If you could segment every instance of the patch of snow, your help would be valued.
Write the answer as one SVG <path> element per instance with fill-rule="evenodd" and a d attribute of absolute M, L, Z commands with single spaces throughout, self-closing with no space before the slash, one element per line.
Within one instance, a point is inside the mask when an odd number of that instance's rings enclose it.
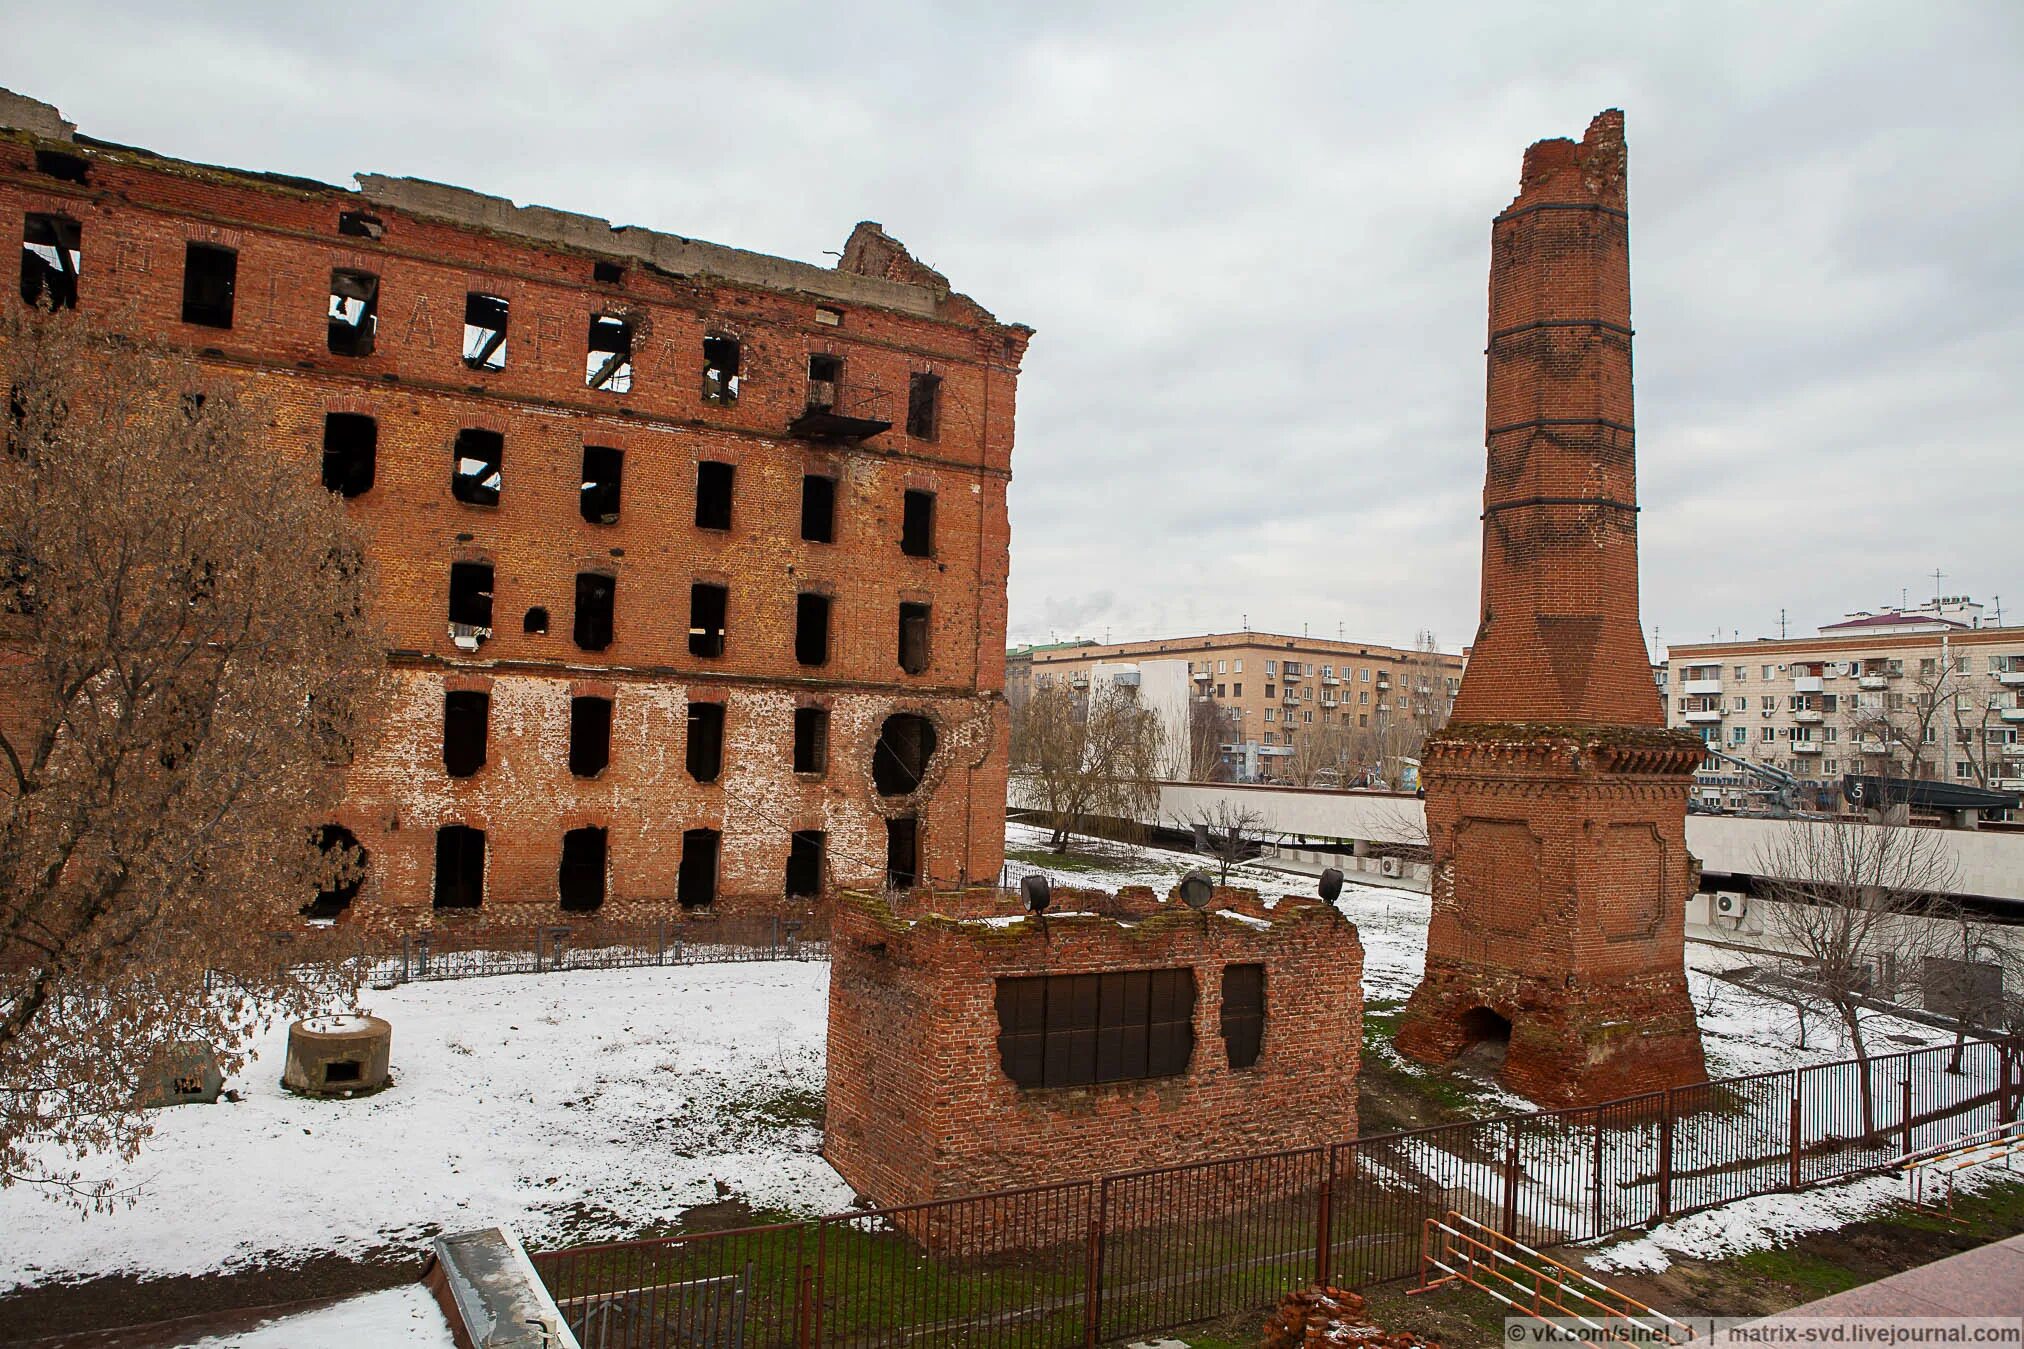
<path fill-rule="evenodd" d="M 359 1034 L 372 1029 L 372 1022 L 368 1017 L 345 1015 L 323 1015 L 309 1018 L 302 1022 L 304 1029 L 317 1034 Z"/>
<path fill-rule="evenodd" d="M 454 1349 L 455 1341 L 443 1312 L 427 1289 L 418 1283 L 354 1297 L 317 1310 L 274 1318 L 251 1330 L 196 1340 L 193 1349 L 362 1349 Z"/>

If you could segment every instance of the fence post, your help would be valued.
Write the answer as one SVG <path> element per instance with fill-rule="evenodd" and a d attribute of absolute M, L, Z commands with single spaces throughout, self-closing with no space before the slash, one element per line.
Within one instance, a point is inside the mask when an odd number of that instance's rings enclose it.
<path fill-rule="evenodd" d="M 655 921 L 655 944 L 656 966 L 664 965 L 665 961 L 666 942 L 665 937 L 665 919 L 657 917 Z"/>
<path fill-rule="evenodd" d="M 1103 1210 L 1107 1203 L 1108 1179 L 1089 1183 L 1086 1265 L 1085 1270 L 1086 1282 L 1083 1343 L 1086 1349 L 1097 1349 L 1100 1324 L 1103 1242 L 1104 1231 Z"/>
<path fill-rule="evenodd" d="M 812 1327 L 807 1343 L 820 1344 L 823 1336 L 823 1316 L 826 1293 L 826 1236 L 829 1224 L 823 1221 L 817 1221 L 817 1242 L 816 1269 L 808 1319 Z"/>
<path fill-rule="evenodd" d="M 1911 1069 L 1908 1062 L 1905 1075 L 1901 1081 L 1902 1091 L 1902 1110 L 1903 1132 L 1901 1148 L 1901 1157 L 1908 1158 L 1913 1150 L 1913 1094 Z"/>
<path fill-rule="evenodd" d="M 418 969 L 420 976 L 426 978 L 429 973 L 430 941 L 426 933 L 417 938 L 418 956 Z"/>
<path fill-rule="evenodd" d="M 1789 1129 L 1790 1145 L 1788 1190 L 1797 1191 L 1801 1185 L 1801 1156 L 1803 1129 L 1803 1099 L 1799 1091 L 1799 1077 L 1795 1073 L 1793 1093 L 1791 1100 Z"/>
<path fill-rule="evenodd" d="M 1506 1236 L 1517 1239 L 1517 1188 L 1519 1171 L 1518 1160 L 1518 1134 L 1515 1126 L 1509 1126 L 1507 1133 L 1507 1145 L 1505 1155 L 1502 1230 Z"/>
<path fill-rule="evenodd" d="M 545 929 L 536 926 L 534 933 L 534 972 L 539 973 L 543 971 L 543 948 L 546 937 Z"/>
<path fill-rule="evenodd" d="M 401 936 L 401 971 L 400 982 L 405 983 L 410 980 L 410 948 L 411 942 L 410 935 L 404 932 Z"/>
<path fill-rule="evenodd" d="M 2012 1064 L 2010 1054 L 1998 1047 L 1999 1068 L 1998 1123 L 2005 1124 L 2013 1122 L 2016 1116 L 2016 1098 L 2017 1084 L 2012 1081 Z"/>
<path fill-rule="evenodd" d="M 1660 1123 L 1660 1167 L 1658 1187 L 1658 1215 L 1661 1220 L 1671 1217 L 1672 1209 L 1672 1188 L 1674 1125 L 1673 1089 L 1669 1087 L 1664 1090 Z"/>
<path fill-rule="evenodd" d="M 779 918 L 776 914 L 770 919 L 769 928 L 769 942 L 768 953 L 769 959 L 777 959 L 779 943 Z"/>
<path fill-rule="evenodd" d="M 1592 1186 L 1594 1201 L 1594 1231 L 1592 1235 L 1599 1238 L 1605 1234 L 1604 1170 L 1605 1160 L 1604 1127 L 1604 1109 L 1599 1105 L 1595 1111 Z"/>
<path fill-rule="evenodd" d="M 1319 1200 L 1316 1282 L 1321 1287 L 1329 1287 L 1331 1276 L 1332 1252 L 1333 1182 L 1335 1170 L 1335 1145 L 1328 1145 L 1321 1150 L 1322 1173 Z"/>

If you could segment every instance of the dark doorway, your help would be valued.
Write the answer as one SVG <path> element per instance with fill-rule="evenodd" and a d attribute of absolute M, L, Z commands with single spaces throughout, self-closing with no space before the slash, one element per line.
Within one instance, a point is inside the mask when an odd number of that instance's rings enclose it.
<path fill-rule="evenodd" d="M 437 836 L 434 904 L 435 908 L 476 908 L 482 903 L 486 832 L 463 825 L 448 825 L 438 829 Z"/>
<path fill-rule="evenodd" d="M 475 774 L 486 763 L 489 713 L 489 694 L 483 691 L 458 690 L 446 692 L 444 706 L 443 759 L 449 776 L 461 778 Z"/>
<path fill-rule="evenodd" d="M 705 658 L 720 658 L 724 654 L 728 600 L 728 587 L 718 584 L 698 582 L 691 585 L 690 618 L 688 636 L 690 654 Z"/>
<path fill-rule="evenodd" d="M 913 816 L 887 819 L 887 871 L 886 884 L 888 889 L 910 889 L 919 883 L 918 822 Z"/>
<path fill-rule="evenodd" d="M 725 708 L 722 703 L 706 702 L 689 702 L 687 712 L 686 768 L 691 777 L 698 782 L 714 782 L 721 773 Z"/>
<path fill-rule="evenodd" d="M 805 830 L 792 833 L 785 878 L 785 895 L 795 898 L 815 898 L 821 894 L 824 849 L 826 840 L 825 831 Z"/>
<path fill-rule="evenodd" d="M 805 666 L 820 666 L 827 663 L 828 653 L 831 601 L 828 596 L 816 593 L 804 592 L 797 595 L 795 622 L 795 655 L 798 663 Z"/>
<path fill-rule="evenodd" d="M 797 773 L 818 774 L 826 772 L 830 713 L 824 708 L 796 708 L 794 716 L 793 771 Z"/>
<path fill-rule="evenodd" d="M 616 579 L 602 573 L 579 573 L 575 580 L 575 604 L 573 636 L 576 645 L 585 650 L 600 651 L 610 646 L 613 636 Z"/>
<path fill-rule="evenodd" d="M 873 777 L 876 790 L 883 796 L 909 795 L 920 787 L 937 744 L 937 734 L 931 721 L 917 714 L 901 713 L 889 717 L 883 724 L 873 752 Z"/>
<path fill-rule="evenodd" d="M 716 897 L 718 860 L 721 834 L 717 831 L 705 828 L 684 831 L 678 877 L 678 901 L 684 909 L 710 905 Z"/>
<path fill-rule="evenodd" d="M 604 902 L 606 886 L 607 832 L 603 827 L 581 827 L 564 833 L 559 874 L 560 907 L 566 911 L 585 912 L 597 909 Z"/>
<path fill-rule="evenodd" d="M 371 488 L 375 479 L 377 428 L 374 417 L 353 413 L 328 413 L 324 420 L 322 485 L 348 499 L 361 495 Z"/>
<path fill-rule="evenodd" d="M 698 527 L 716 530 L 729 530 L 732 526 L 735 471 L 733 464 L 717 461 L 698 462 L 695 513 L 695 522 Z"/>
<path fill-rule="evenodd" d="M 929 664 L 929 634 L 931 610 L 927 603 L 902 602 L 899 606 L 897 656 L 899 665 L 905 673 L 912 675 L 924 674 Z"/>
<path fill-rule="evenodd" d="M 834 541 L 835 493 L 836 484 L 834 479 L 826 476 L 810 474 L 803 477 L 802 509 L 800 535 L 804 541 L 829 543 Z"/>
<path fill-rule="evenodd" d="M 917 557 L 932 557 L 934 552 L 934 523 L 936 498 L 934 493 L 921 490 L 908 490 L 904 493 L 901 546 L 904 554 Z"/>
<path fill-rule="evenodd" d="M 619 519 L 623 452 L 613 447 L 585 445 L 583 452 L 582 476 L 580 482 L 580 513 L 583 519 L 593 524 L 613 524 Z"/>
<path fill-rule="evenodd" d="M 609 763 L 612 704 L 609 699 L 596 696 L 572 697 L 571 709 L 569 761 L 571 774 L 581 777 L 597 777 Z"/>

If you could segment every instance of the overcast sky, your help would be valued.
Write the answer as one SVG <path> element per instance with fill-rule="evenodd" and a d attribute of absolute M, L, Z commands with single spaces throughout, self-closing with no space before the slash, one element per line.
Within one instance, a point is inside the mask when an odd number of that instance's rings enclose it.
<path fill-rule="evenodd" d="M 1472 636 L 1477 603 L 1485 292 L 1490 217 L 1512 198 L 1527 143 L 1581 132 L 1597 109 L 1624 107 L 1629 140 L 1645 626 L 1674 641 L 1811 630 L 1848 609 L 1947 592 L 2002 597 L 2006 620 L 2024 614 L 2024 7 L 2015 3 L 1558 5 L 997 5 L 535 4 L 5 3 L 0 84 L 57 104 L 85 133 L 195 159 L 348 182 L 355 170 L 411 175 L 819 263 L 859 219 L 874 219 L 1003 319 L 1037 327 L 1021 381 L 1012 511 L 1011 639 L 1135 637 L 1251 627 L 1402 642 L 1428 627 L 1451 649 Z"/>

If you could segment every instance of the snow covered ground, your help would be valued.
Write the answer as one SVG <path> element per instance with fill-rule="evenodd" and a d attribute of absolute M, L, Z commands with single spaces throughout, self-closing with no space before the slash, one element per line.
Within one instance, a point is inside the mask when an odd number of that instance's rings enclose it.
<path fill-rule="evenodd" d="M 444 1316 L 431 1294 L 418 1283 L 351 1298 L 311 1312 L 278 1318 L 253 1329 L 198 1340 L 192 1349 L 365 1349 L 454 1349 L 455 1341 Z"/>

